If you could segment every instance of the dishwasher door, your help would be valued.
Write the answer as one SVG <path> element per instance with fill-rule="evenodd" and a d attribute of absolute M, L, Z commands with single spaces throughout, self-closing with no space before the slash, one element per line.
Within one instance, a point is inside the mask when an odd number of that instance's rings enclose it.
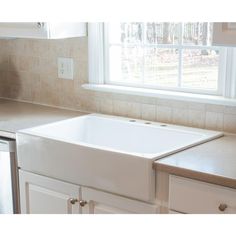
<path fill-rule="evenodd" d="M 19 212 L 18 195 L 18 174 L 16 158 L 15 151 L 15 141 L 13 140 L 8 139 L 4 139 L 0 137 L 0 214 L 8 214 L 17 213 Z"/>

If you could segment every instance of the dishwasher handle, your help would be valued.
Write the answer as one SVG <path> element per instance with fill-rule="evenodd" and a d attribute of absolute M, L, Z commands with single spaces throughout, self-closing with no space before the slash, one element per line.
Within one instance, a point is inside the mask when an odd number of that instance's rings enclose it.
<path fill-rule="evenodd" d="M 5 152 L 15 152 L 16 148 L 16 145 L 14 140 L 0 139 L 0 151 Z"/>

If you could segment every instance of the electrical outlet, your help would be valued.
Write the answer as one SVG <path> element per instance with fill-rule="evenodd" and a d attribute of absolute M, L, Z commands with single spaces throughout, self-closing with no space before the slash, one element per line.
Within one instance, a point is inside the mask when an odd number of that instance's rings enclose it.
<path fill-rule="evenodd" d="M 69 79 L 73 80 L 73 69 L 74 71 L 73 59 L 71 58 L 58 58 L 58 78 L 65 79 Z"/>

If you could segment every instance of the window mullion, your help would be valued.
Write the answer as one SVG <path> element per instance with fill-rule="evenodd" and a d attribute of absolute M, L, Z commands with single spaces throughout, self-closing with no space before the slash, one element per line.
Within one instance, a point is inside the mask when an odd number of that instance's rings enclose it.
<path fill-rule="evenodd" d="M 146 83 L 145 82 L 145 76 L 144 78 L 145 74 L 145 69 L 144 71 L 145 65 L 145 51 L 146 37 L 145 38 L 146 30 L 146 24 L 144 23 L 142 23 L 142 29 L 143 27 L 142 34 L 142 84 Z"/>
<path fill-rule="evenodd" d="M 183 23 L 180 23 L 179 26 L 179 43 L 178 47 L 179 59 L 178 76 L 178 87 L 180 88 L 182 85 L 182 66 L 183 62 L 182 64 L 183 60 L 182 52 L 183 48 L 182 50 L 183 40 Z"/>

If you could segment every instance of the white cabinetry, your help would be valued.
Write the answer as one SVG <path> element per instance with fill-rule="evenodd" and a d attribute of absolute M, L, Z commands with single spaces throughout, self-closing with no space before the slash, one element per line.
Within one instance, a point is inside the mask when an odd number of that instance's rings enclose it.
<path fill-rule="evenodd" d="M 169 185 L 169 210 L 174 211 L 185 213 L 201 214 L 232 213 L 236 214 L 236 189 L 233 189 L 208 183 L 176 176 L 171 175 Z"/>
<path fill-rule="evenodd" d="M 87 30 L 86 23 L 82 22 L 72 23 L 58 23 L 42 22 L 38 22 L 16 23 L 12 22 L 10 23 L 0 23 L 0 38 L 30 38 L 47 39 L 51 39 L 66 38 L 86 36 L 87 32 Z"/>
<path fill-rule="evenodd" d="M 90 188 L 83 187 L 82 190 L 82 198 L 87 202 L 86 206 L 82 208 L 83 213 L 92 214 L 132 214 L 136 213 L 147 214 L 152 214 L 157 213 L 157 207 L 154 205 L 130 199 L 120 196 L 100 191 L 95 190 Z"/>
<path fill-rule="evenodd" d="M 42 176 L 30 173 L 23 171 L 19 171 L 20 187 L 20 195 L 21 213 L 26 214 L 26 213 L 37 214 L 65 214 L 80 213 L 80 207 L 77 201 L 80 196 L 80 187 L 78 186 L 60 181 Z"/>
<path fill-rule="evenodd" d="M 157 213 L 158 209 L 156 205 L 143 202 L 100 191 L 85 187 L 82 187 L 68 183 L 50 178 L 20 170 L 19 172 L 20 186 L 20 193 L 21 213 L 65 214 L 81 213 L 88 214 L 100 214 L 141 213 L 145 214 Z"/>
<path fill-rule="evenodd" d="M 221 23 L 214 23 L 213 30 L 213 45 L 232 46 L 236 46 L 236 22 L 223 22 Z"/>

